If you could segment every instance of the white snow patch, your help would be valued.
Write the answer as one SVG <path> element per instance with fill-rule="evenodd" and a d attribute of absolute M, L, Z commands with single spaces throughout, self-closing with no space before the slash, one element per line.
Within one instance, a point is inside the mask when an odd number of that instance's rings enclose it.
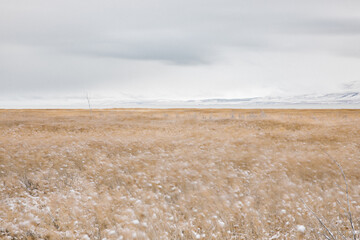
<path fill-rule="evenodd" d="M 133 220 L 132 223 L 136 225 L 138 225 L 140 223 L 139 220 L 135 219 L 137 220 Z"/>
<path fill-rule="evenodd" d="M 82 236 L 84 237 L 80 238 L 83 240 L 90 240 L 90 237 L 86 234 Z"/>
<path fill-rule="evenodd" d="M 296 230 L 302 233 L 304 233 L 306 229 L 305 226 L 301 225 L 297 225 L 296 229 L 298 229 Z"/>
<path fill-rule="evenodd" d="M 218 223 L 220 227 L 224 227 L 225 225 L 225 224 L 222 220 L 218 220 Z"/>
<path fill-rule="evenodd" d="M 201 235 L 193 231 L 193 233 L 196 239 L 200 239 L 201 237 Z"/>

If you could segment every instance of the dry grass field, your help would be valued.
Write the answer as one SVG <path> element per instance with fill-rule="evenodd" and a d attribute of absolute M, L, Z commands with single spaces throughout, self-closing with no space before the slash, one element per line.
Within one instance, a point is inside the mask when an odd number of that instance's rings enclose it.
<path fill-rule="evenodd" d="M 356 237 L 360 239 L 360 110 L 244 110 L 188 109 L 166 110 L 138 109 L 115 109 L 111 110 L 93 110 L 92 114 L 84 110 L 0 110 L 0 239 L 269 239 L 333 239 L 315 217 L 319 217 L 336 239 L 354 239 L 348 218 L 346 186 L 340 170 L 334 160 L 341 165 L 346 176 L 349 189 L 349 199 Z"/>

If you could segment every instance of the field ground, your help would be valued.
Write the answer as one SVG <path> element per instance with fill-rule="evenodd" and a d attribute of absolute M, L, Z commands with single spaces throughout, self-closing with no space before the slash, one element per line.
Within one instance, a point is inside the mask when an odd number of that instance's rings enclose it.
<path fill-rule="evenodd" d="M 0 110 L 0 239 L 325 239 L 326 232 L 309 209 L 313 210 L 337 239 L 351 239 L 352 233 L 347 215 L 346 187 L 339 168 L 333 160 L 342 165 L 349 187 L 349 199 L 355 229 L 358 238 L 360 226 L 360 110 L 256 110 L 182 109 L 166 110 L 144 109 L 115 109 L 90 111 L 80 110 Z"/>

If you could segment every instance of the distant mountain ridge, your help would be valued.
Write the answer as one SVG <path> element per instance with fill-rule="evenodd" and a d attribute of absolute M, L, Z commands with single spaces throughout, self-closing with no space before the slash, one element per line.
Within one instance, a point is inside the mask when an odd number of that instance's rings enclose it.
<path fill-rule="evenodd" d="M 158 99 L 149 100 L 133 99 L 129 99 L 125 100 L 117 97 L 96 97 L 90 98 L 91 108 L 180 108 L 349 108 L 360 109 L 360 91 L 344 91 L 342 92 L 319 94 L 307 94 L 292 96 L 273 96 L 263 97 L 241 98 L 213 98 L 193 100 L 180 100 Z M 42 97 L 7 100 L 0 99 L 0 108 L 84 108 L 88 108 L 88 103 L 86 97 L 57 98 L 51 99 L 44 97 Z"/>
<path fill-rule="evenodd" d="M 194 102 L 200 104 L 210 104 L 208 103 L 217 104 L 221 104 L 225 103 L 234 104 L 238 103 L 245 104 L 245 103 L 252 104 L 256 104 L 258 103 L 270 105 L 275 104 L 360 104 L 360 92 L 353 91 L 349 92 L 344 92 L 321 94 L 310 94 L 282 97 L 264 97 L 244 98 L 240 98 L 224 99 L 220 98 L 197 100 L 191 100 L 187 102 Z"/>

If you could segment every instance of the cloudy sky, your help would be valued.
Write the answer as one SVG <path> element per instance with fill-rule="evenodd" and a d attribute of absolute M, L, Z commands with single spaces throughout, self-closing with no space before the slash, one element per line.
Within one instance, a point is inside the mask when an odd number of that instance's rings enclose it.
<path fill-rule="evenodd" d="M 94 96 L 113 96 L 126 99 L 170 99 L 235 98 L 276 95 L 290 95 L 341 91 L 360 80 L 360 1 L 306 0 L 297 1 L 281 0 L 165 0 L 53 0 L 17 0 L 0 2 L 0 98 L 82 96 L 87 92 Z"/>

